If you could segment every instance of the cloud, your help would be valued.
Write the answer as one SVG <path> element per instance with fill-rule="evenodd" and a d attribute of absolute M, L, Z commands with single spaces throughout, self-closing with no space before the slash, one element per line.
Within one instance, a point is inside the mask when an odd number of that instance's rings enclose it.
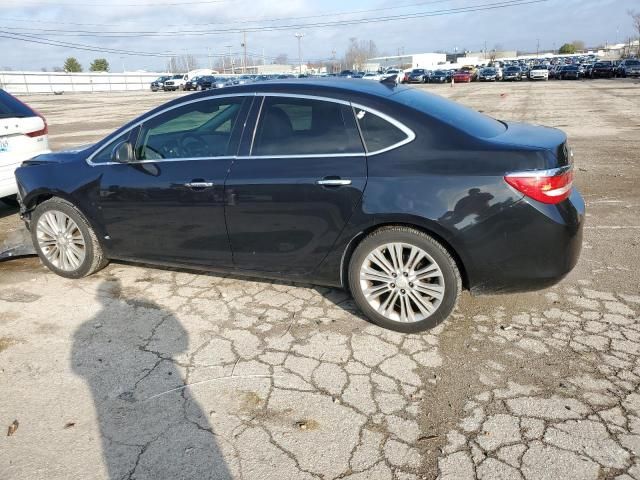
<path fill-rule="evenodd" d="M 92 45 L 102 48 L 164 53 L 168 52 L 187 53 L 199 56 L 201 64 L 207 64 L 206 53 L 222 54 L 230 44 L 236 53 L 241 53 L 242 33 L 221 33 L 220 31 L 260 25 L 284 25 L 377 17 L 431 11 L 491 3 L 497 0 L 424 0 L 382 1 L 353 0 L 347 3 L 336 0 L 326 0 L 321 4 L 311 0 L 224 0 L 214 3 L 193 3 L 199 0 L 182 0 L 187 4 L 176 6 L 181 0 L 88 0 L 62 0 L 53 4 L 40 0 L 4 0 L 0 30 L 32 35 L 39 38 Z M 486 42 L 489 49 L 499 43 L 504 49 L 535 50 L 538 39 L 543 50 L 556 47 L 565 42 L 580 38 L 591 46 L 623 40 L 634 33 L 626 10 L 634 7 L 636 0 L 549 0 L 545 2 L 487 11 L 334 27 L 303 28 L 303 55 L 304 59 L 328 59 L 334 49 L 340 57 L 351 37 L 374 40 L 382 53 L 395 54 L 401 47 L 406 53 L 457 49 L 481 50 Z M 166 62 L 161 58 L 121 55 L 116 53 L 84 52 L 72 48 L 38 45 L 0 37 L 0 47 L 3 53 L 0 67 L 9 66 L 15 69 L 36 69 L 61 65 L 67 56 L 76 56 L 86 67 L 96 56 L 106 56 L 116 70 L 124 62 L 127 69 L 161 70 Z M 247 32 L 247 50 L 272 57 L 286 52 L 291 60 L 297 57 L 297 43 L 293 30 Z M 181 32 L 211 30 L 209 35 L 190 35 L 183 33 L 161 36 L 134 35 L 124 38 L 68 35 L 114 32 Z M 381 9 L 341 16 L 335 12 Z M 314 18 L 291 20 L 285 18 L 318 15 Z M 266 19 L 283 18 L 275 23 Z"/>

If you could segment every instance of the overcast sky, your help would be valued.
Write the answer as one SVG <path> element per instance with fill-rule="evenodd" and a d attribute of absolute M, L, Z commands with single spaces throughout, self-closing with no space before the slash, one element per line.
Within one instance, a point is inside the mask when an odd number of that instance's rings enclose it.
<path fill-rule="evenodd" d="M 220 31 L 248 28 L 247 47 L 251 54 L 266 54 L 268 64 L 273 57 L 285 52 L 293 63 L 298 57 L 295 31 L 303 32 L 302 47 L 304 59 L 329 59 L 334 49 L 338 58 L 343 54 L 350 37 L 374 41 L 382 54 L 394 55 L 402 48 L 407 53 L 462 50 L 477 51 L 498 46 L 510 50 L 534 51 L 539 38 L 541 51 L 557 48 L 564 42 L 581 39 L 589 46 L 623 41 L 634 33 L 628 9 L 640 9 L 637 0 L 550 0 L 482 11 L 448 14 L 451 9 L 474 8 L 496 4 L 498 0 L 214 0 L 0 0 L 0 36 L 10 33 L 28 35 L 30 40 L 67 42 L 93 47 L 162 54 L 171 53 L 196 55 L 202 68 L 208 65 L 207 54 L 219 55 L 228 50 L 240 54 L 243 34 Z M 144 69 L 162 71 L 167 61 L 161 57 L 139 56 L 78 50 L 73 48 L 38 44 L 0 37 L 0 68 L 10 67 L 16 70 L 39 70 L 43 67 L 61 66 L 67 56 L 76 56 L 87 70 L 91 60 L 97 57 L 107 57 L 113 71 Z M 388 17 L 422 13 L 419 18 L 336 26 L 298 26 L 302 24 Z M 276 31 L 254 31 L 266 25 L 295 27 Z M 109 32 L 116 32 L 110 37 L 95 35 Z M 184 34 L 185 29 L 198 32 L 192 35 Z"/>

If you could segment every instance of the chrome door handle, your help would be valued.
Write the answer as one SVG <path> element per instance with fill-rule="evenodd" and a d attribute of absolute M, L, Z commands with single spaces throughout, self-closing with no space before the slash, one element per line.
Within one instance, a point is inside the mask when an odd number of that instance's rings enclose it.
<path fill-rule="evenodd" d="M 195 181 L 193 182 L 188 182 L 183 185 L 189 188 L 206 188 L 214 186 L 214 182 Z"/>
<path fill-rule="evenodd" d="M 315 182 L 319 185 L 328 186 L 342 186 L 351 185 L 352 181 L 348 179 L 322 179 Z"/>

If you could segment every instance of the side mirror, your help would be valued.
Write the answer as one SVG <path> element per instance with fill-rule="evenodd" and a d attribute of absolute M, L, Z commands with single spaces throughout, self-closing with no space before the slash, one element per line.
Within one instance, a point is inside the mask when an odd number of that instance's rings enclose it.
<path fill-rule="evenodd" d="M 113 162 L 122 163 L 128 163 L 134 160 L 133 149 L 130 143 L 125 141 L 119 143 L 114 147 L 112 151 L 111 158 Z"/>

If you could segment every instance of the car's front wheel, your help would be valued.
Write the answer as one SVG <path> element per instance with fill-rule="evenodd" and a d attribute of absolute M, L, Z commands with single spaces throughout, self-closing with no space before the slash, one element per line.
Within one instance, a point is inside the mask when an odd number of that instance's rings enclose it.
<path fill-rule="evenodd" d="M 411 228 L 398 226 L 384 228 L 376 231 L 367 237 L 358 245 L 351 258 L 349 266 L 349 286 L 356 304 L 371 321 L 385 328 L 407 333 L 420 331 L 434 327 L 446 319 L 455 307 L 461 288 L 461 278 L 455 261 L 446 249 L 432 237 L 420 231 Z"/>
<path fill-rule="evenodd" d="M 38 205 L 32 214 L 30 227 L 34 246 L 42 262 L 55 273 L 66 278 L 80 278 L 91 274 L 103 268 L 108 262 L 104 255 L 95 233 L 82 213 L 70 203 L 62 199 L 52 198 Z"/>

